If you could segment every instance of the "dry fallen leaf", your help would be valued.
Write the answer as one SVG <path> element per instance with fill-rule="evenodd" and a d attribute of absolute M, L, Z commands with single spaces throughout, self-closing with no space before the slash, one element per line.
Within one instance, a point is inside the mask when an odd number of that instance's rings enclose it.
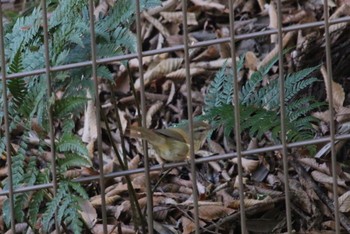
<path fill-rule="evenodd" d="M 343 88 L 340 84 L 335 82 L 332 80 L 331 79 L 332 94 L 333 106 L 336 112 L 343 106 L 345 98 L 345 93 Z M 328 81 L 328 75 L 325 67 L 323 65 L 320 70 L 324 79 L 325 87 L 326 85 L 327 100 L 331 99 L 330 98 L 330 89 Z"/>
<path fill-rule="evenodd" d="M 84 115 L 84 127 L 82 137 L 82 141 L 86 143 L 93 142 L 97 139 L 97 134 L 95 105 L 90 92 L 88 88 L 86 96 L 88 100 Z"/>
<path fill-rule="evenodd" d="M 345 213 L 350 212 L 350 191 L 347 191 L 347 192 L 343 194 L 343 195 L 338 198 L 339 204 L 339 210 L 340 212 L 344 212 Z"/>
<path fill-rule="evenodd" d="M 208 69 L 219 69 L 223 67 L 226 63 L 226 67 L 232 67 L 232 60 L 231 58 L 225 59 L 221 59 L 221 58 L 219 59 L 210 61 L 202 62 L 193 63 L 192 65 L 195 67 L 199 68 Z"/>
<path fill-rule="evenodd" d="M 196 227 L 193 220 L 190 219 L 185 216 L 183 216 L 181 217 L 181 221 L 183 228 L 183 232 L 181 233 L 185 234 L 189 234 L 194 232 Z M 204 227 L 205 226 L 205 222 L 204 222 L 200 220 L 199 223 L 200 227 Z"/>
<path fill-rule="evenodd" d="M 93 228 L 97 221 L 97 214 L 96 210 L 89 201 L 85 200 L 79 200 L 80 211 L 78 212 L 80 213 L 85 224 L 90 229 L 92 229 Z"/>
<path fill-rule="evenodd" d="M 270 20 L 269 28 L 273 29 L 277 29 L 277 21 L 278 23 L 277 16 L 277 12 L 276 7 L 273 1 L 271 1 L 270 5 L 268 5 L 269 20 Z M 270 42 L 273 44 L 277 42 L 278 35 L 276 34 L 272 34 L 270 37 Z"/>
<path fill-rule="evenodd" d="M 169 80 L 168 80 L 162 85 L 163 91 L 164 92 L 165 92 L 169 90 L 170 88 L 170 91 L 168 95 L 167 94 L 168 98 L 166 104 L 167 105 L 172 102 L 174 98 L 176 93 L 176 89 L 175 84 L 173 81 Z"/>
<path fill-rule="evenodd" d="M 200 218 L 207 221 L 213 221 L 220 218 L 224 217 L 234 212 L 236 210 L 221 206 L 200 206 L 198 210 Z"/>
<path fill-rule="evenodd" d="M 161 34 L 166 37 L 170 35 L 170 34 L 167 28 L 163 26 L 163 24 L 157 20 L 157 19 L 148 14 L 147 11 L 143 11 L 143 16 L 155 27 L 156 27 Z"/>
<path fill-rule="evenodd" d="M 169 73 L 179 69 L 183 63 L 183 59 L 181 58 L 171 58 L 160 61 L 158 65 L 157 65 L 152 69 L 147 70 L 147 71 L 144 75 L 144 85 L 146 86 L 153 80 L 164 76 Z M 140 90 L 140 79 L 141 78 L 137 79 L 134 85 L 136 90 Z"/>
<path fill-rule="evenodd" d="M 165 22 L 170 22 L 174 23 L 181 24 L 183 19 L 181 10 L 177 12 L 160 12 L 160 14 L 164 19 Z M 198 25 L 198 22 L 197 22 L 195 13 L 188 12 L 187 15 L 187 25 Z"/>
<path fill-rule="evenodd" d="M 226 7 L 224 7 L 226 6 L 212 1 L 196 0 L 191 0 L 192 3 L 203 8 L 203 10 L 208 10 L 215 9 L 220 11 L 224 11 Z"/>
<path fill-rule="evenodd" d="M 185 79 L 186 77 L 186 70 L 185 68 L 181 68 L 177 70 L 169 73 L 169 74 L 166 75 L 166 78 L 173 79 Z M 192 77 L 198 75 L 200 75 L 206 72 L 206 70 L 202 68 L 198 68 L 194 67 L 195 68 L 190 68 L 190 76 Z"/>
<path fill-rule="evenodd" d="M 325 183 L 332 184 L 333 182 L 333 177 L 326 174 L 316 171 L 312 171 L 311 174 L 314 180 L 320 183 Z M 344 180 L 338 178 L 337 182 L 339 186 L 347 187 L 346 186 L 346 184 Z"/>
<path fill-rule="evenodd" d="M 336 120 L 338 123 L 342 123 L 349 122 L 350 120 L 350 108 L 348 107 L 341 106 L 338 110 L 338 112 L 336 114 Z"/>
<path fill-rule="evenodd" d="M 163 102 L 159 101 L 158 101 L 155 103 L 150 107 L 149 108 L 146 115 L 146 127 L 149 128 L 151 126 L 153 117 L 164 105 Z"/>
<path fill-rule="evenodd" d="M 271 201 L 271 197 L 268 196 L 262 200 L 253 199 L 249 199 L 245 198 L 244 201 L 244 206 L 246 207 L 250 207 L 259 204 L 269 203 Z M 240 200 L 234 200 L 227 206 L 234 209 L 239 209 L 240 205 Z"/>
<path fill-rule="evenodd" d="M 245 55 L 245 61 L 244 66 L 249 69 L 249 73 L 251 74 L 251 73 L 256 71 L 257 69 L 257 68 L 259 61 L 255 54 L 256 53 L 254 53 L 250 51 L 248 51 Z M 247 77 L 250 78 L 250 76 Z"/>
<path fill-rule="evenodd" d="M 259 160 L 250 159 L 242 158 L 242 166 L 245 171 L 249 173 L 251 173 L 255 171 L 259 164 L 260 163 Z M 238 160 L 237 158 L 233 158 L 232 161 L 233 163 L 237 164 Z"/>
<path fill-rule="evenodd" d="M 96 195 L 96 196 L 90 198 L 90 200 L 91 204 L 95 207 L 100 206 L 102 204 L 101 197 L 100 195 Z M 111 205 L 116 201 L 122 198 L 118 195 L 114 195 L 114 196 L 107 197 L 105 198 L 106 200 L 106 205 Z"/>
<path fill-rule="evenodd" d="M 131 226 L 122 225 L 121 224 L 119 228 L 118 226 L 114 224 L 112 225 L 107 225 L 108 234 L 121 234 L 119 233 L 128 234 L 135 234 L 135 228 Z M 104 232 L 103 229 L 103 224 L 96 224 L 92 230 L 91 229 L 92 233 L 99 234 Z"/>
<path fill-rule="evenodd" d="M 330 165 L 326 163 L 320 163 L 314 158 L 299 158 L 298 161 L 312 168 L 328 175 L 331 175 L 331 172 Z"/>
<path fill-rule="evenodd" d="M 316 112 L 312 113 L 312 116 L 319 119 L 324 122 L 329 123 L 331 119 L 330 116 L 330 111 L 328 110 L 321 112 Z"/>

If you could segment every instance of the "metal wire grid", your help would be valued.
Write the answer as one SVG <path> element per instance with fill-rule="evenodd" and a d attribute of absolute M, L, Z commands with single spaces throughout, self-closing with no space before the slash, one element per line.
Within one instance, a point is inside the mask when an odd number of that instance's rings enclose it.
<path fill-rule="evenodd" d="M 330 21 L 328 13 L 328 1 L 324 0 L 324 21 L 282 27 L 281 0 L 277 0 L 278 28 L 265 31 L 239 35 L 234 35 L 234 13 L 232 7 L 234 0 L 230 0 L 230 37 L 210 40 L 189 45 L 188 41 L 187 18 L 187 0 L 182 0 L 183 26 L 183 35 L 184 45 L 148 51 L 142 51 L 140 4 L 139 0 L 135 0 L 136 10 L 137 53 L 124 55 L 101 59 L 97 59 L 96 54 L 95 32 L 94 27 L 94 17 L 90 18 L 91 48 L 91 60 L 62 66 L 50 67 L 48 39 L 48 26 L 46 6 L 46 0 L 42 0 L 43 23 L 45 50 L 44 54 L 45 60 L 45 68 L 32 71 L 12 74 L 6 74 L 6 68 L 1 70 L 1 76 L 3 88 L 3 98 L 4 124 L 7 155 L 11 155 L 10 147 L 9 120 L 6 80 L 44 74 L 48 81 L 47 93 L 51 96 L 51 84 L 50 73 L 52 72 L 87 66 L 91 66 L 93 71 L 94 89 L 98 86 L 96 73 L 97 65 L 112 62 L 137 58 L 142 65 L 143 57 L 172 51 L 184 50 L 186 77 L 186 83 L 189 88 L 191 84 L 189 68 L 189 49 L 227 42 L 231 44 L 231 54 L 236 58 L 235 47 L 235 42 L 246 39 L 276 34 L 278 35 L 279 61 L 279 78 L 283 77 L 283 68 L 282 35 L 286 32 L 303 29 L 323 26 L 325 30 L 326 48 L 326 59 L 328 74 L 328 92 L 332 97 L 332 74 L 329 26 L 337 23 L 350 22 L 350 17 L 343 17 Z M 240 142 L 239 109 L 236 109 L 234 113 L 236 121 L 235 132 L 237 148 L 237 152 L 198 159 L 194 159 L 193 142 L 193 121 L 189 118 L 191 151 L 191 172 L 193 179 L 193 188 L 196 188 L 196 172 L 195 164 L 218 160 L 228 159 L 238 157 L 238 167 L 240 191 L 241 233 L 247 233 L 245 217 L 243 186 L 241 157 L 248 155 L 278 150 L 282 150 L 284 168 L 286 215 L 288 233 L 292 232 L 290 196 L 288 184 L 288 176 L 287 149 L 297 147 L 326 142 L 331 142 L 332 171 L 336 172 L 335 141 L 350 138 L 350 134 L 335 136 L 335 124 L 331 120 L 330 127 L 330 137 L 290 143 L 286 144 L 286 132 L 284 102 L 284 80 L 280 79 L 281 124 L 282 144 L 256 149 L 242 151 Z M 102 209 L 103 231 L 107 234 L 107 222 L 104 179 L 140 173 L 145 173 L 147 189 L 147 211 L 148 233 L 153 233 L 153 212 L 151 186 L 149 175 L 150 171 L 159 170 L 163 167 L 159 165 L 149 167 L 146 142 L 144 141 L 145 167 L 141 168 L 105 174 L 103 172 L 102 143 L 101 136 L 99 100 L 96 91 L 95 100 L 97 111 L 97 126 L 99 130 L 97 140 L 100 175 L 77 179 L 73 181 L 82 182 L 87 182 L 99 180 L 101 191 Z M 57 189 L 57 180 L 55 166 L 54 130 L 52 123 L 52 112 L 50 109 L 49 120 L 51 125 L 50 132 L 52 159 L 52 175 L 53 179 L 51 183 L 22 187 L 15 190 L 12 185 L 11 157 L 7 157 L 9 180 L 9 190 L 0 192 L 0 196 L 8 195 L 10 200 L 11 221 L 11 230 L 15 234 L 14 201 L 14 194 L 48 188 Z M 336 233 L 340 233 L 339 214 L 339 208 L 336 190 L 337 186 L 337 174 L 333 173 L 333 190 L 334 197 Z M 4 47 L 3 14 L 0 3 L 0 56 L 2 68 L 6 67 Z M 142 113 L 146 113 L 143 77 L 143 69 L 140 65 L 139 71 L 141 79 L 141 101 Z M 198 211 L 198 195 L 194 191 L 194 204 L 196 233 L 200 233 Z M 188 109 L 188 115 L 192 116 L 191 88 L 187 91 Z M 233 101 L 238 107 L 238 82 L 234 79 L 234 94 Z M 187 165 L 187 162 L 167 163 L 164 168 L 169 168 Z M 93 16 L 94 0 L 89 0 L 89 14 Z M 331 98 L 328 105 L 332 117 L 333 115 L 333 102 Z M 232 65 L 233 73 L 237 74 L 235 58 Z M 141 122 L 145 127 L 145 114 Z M 56 222 L 56 229 L 59 233 L 59 224 Z"/>

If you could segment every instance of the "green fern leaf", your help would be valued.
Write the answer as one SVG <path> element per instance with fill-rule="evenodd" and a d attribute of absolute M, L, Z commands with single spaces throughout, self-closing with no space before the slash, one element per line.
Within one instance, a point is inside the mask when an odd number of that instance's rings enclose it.
<path fill-rule="evenodd" d="M 12 74 L 22 72 L 24 69 L 23 65 L 22 52 L 22 46 L 20 46 L 14 55 L 11 62 L 10 61 L 9 69 L 9 73 Z"/>
<path fill-rule="evenodd" d="M 98 77 L 100 77 L 108 80 L 112 82 L 114 82 L 113 75 L 109 69 L 105 66 L 99 66 L 97 69 L 97 73 Z"/>
<path fill-rule="evenodd" d="M 62 133 L 64 134 L 68 134 L 72 133 L 72 131 L 75 127 L 75 123 L 74 119 L 70 118 L 68 119 L 66 119 L 62 124 Z"/>
<path fill-rule="evenodd" d="M 57 220 L 60 224 L 64 219 L 64 216 L 68 214 L 66 214 L 68 208 L 72 205 L 73 201 L 71 198 L 70 192 L 68 190 L 67 192 L 67 196 L 64 197 L 60 203 L 60 206 L 58 208 Z"/>
<path fill-rule="evenodd" d="M 82 156 L 72 153 L 66 153 L 64 157 L 66 158 L 62 159 L 59 159 L 58 161 L 58 165 L 59 165 L 61 170 L 65 171 L 68 169 L 75 167 L 88 167 L 92 166 L 92 162 L 85 157 L 80 157 Z"/>
<path fill-rule="evenodd" d="M 73 232 L 77 234 L 82 233 L 83 229 L 83 224 L 81 220 L 81 217 L 79 213 L 77 208 L 70 206 L 71 207 L 64 212 L 66 212 L 66 216 L 65 221 L 68 225 L 68 226 Z"/>
<path fill-rule="evenodd" d="M 244 105 L 245 104 L 251 104 L 250 101 L 252 97 L 256 92 L 256 90 L 258 86 L 261 82 L 263 78 L 263 75 L 258 71 L 256 72 L 254 72 L 250 78 L 242 88 L 242 90 L 240 94 L 240 103 Z"/>
<path fill-rule="evenodd" d="M 44 200 L 45 190 L 37 190 L 39 191 L 35 191 L 32 195 L 32 197 L 29 204 L 28 211 L 28 215 L 29 223 L 33 226 L 35 226 L 36 223 L 38 218 L 39 212 L 41 205 Z"/>
<path fill-rule="evenodd" d="M 57 209 L 58 208 L 63 197 L 67 195 L 66 191 L 68 190 L 66 184 L 64 183 L 60 183 L 56 194 L 51 201 L 47 203 L 46 208 L 46 209 L 43 215 L 42 222 L 43 227 L 46 232 L 52 227 L 54 215 Z"/>
<path fill-rule="evenodd" d="M 204 104 L 205 102 L 204 111 L 205 112 L 212 108 L 221 106 L 223 105 L 232 103 L 233 87 L 233 75 L 232 68 L 228 71 L 226 62 L 221 69 L 217 72 L 213 80 L 209 86 L 207 91 L 207 95 L 205 97 Z M 237 69 L 238 71 L 242 69 L 244 61 L 244 57 L 242 57 L 237 64 Z M 229 76 L 225 73 L 229 72 Z"/>
<path fill-rule="evenodd" d="M 59 140 L 56 147 L 59 152 L 64 153 L 75 153 L 80 155 L 83 156 L 88 159 L 88 153 L 87 149 L 85 145 L 77 136 L 69 134 L 64 134 Z"/>
<path fill-rule="evenodd" d="M 84 107 L 87 101 L 87 98 L 85 97 L 73 96 L 69 96 L 55 101 L 54 108 L 54 116 L 56 116 L 58 118 L 62 118 L 72 114 L 79 113 Z"/>
<path fill-rule="evenodd" d="M 299 82 L 294 84 L 293 86 L 289 87 L 286 86 L 285 97 L 285 102 L 288 102 L 294 98 L 299 92 L 307 87 L 308 87 L 316 81 L 318 80 L 315 78 L 310 78 L 305 80 L 299 81 Z"/>
<path fill-rule="evenodd" d="M 72 190 L 77 194 L 79 195 L 77 196 L 83 199 L 88 199 L 89 197 L 85 190 L 81 185 L 80 183 L 72 182 L 73 181 L 69 181 L 67 182 Z"/>
<path fill-rule="evenodd" d="M 325 103 L 321 102 L 317 102 L 311 97 L 306 97 L 292 102 L 288 105 L 286 106 L 286 110 L 289 121 L 293 122 L 294 121 L 305 116 L 316 109 L 326 105 Z"/>
<path fill-rule="evenodd" d="M 8 88 L 14 99 L 14 102 L 17 107 L 22 103 L 27 93 L 27 91 L 25 79 L 21 78 L 13 78 L 15 79 L 10 79 L 8 82 Z M 10 64 L 9 68 L 10 72 L 8 73 L 18 73 L 23 71 L 24 70 L 22 56 L 21 47 L 20 47 L 13 58 L 13 59 Z"/>
<path fill-rule="evenodd" d="M 20 187 L 24 181 L 25 177 L 25 157 L 27 145 L 23 142 L 20 145 L 20 147 L 17 152 L 17 154 L 12 157 L 12 176 L 13 184 L 15 188 Z M 5 183 L 4 189 L 8 189 L 8 183 Z"/>

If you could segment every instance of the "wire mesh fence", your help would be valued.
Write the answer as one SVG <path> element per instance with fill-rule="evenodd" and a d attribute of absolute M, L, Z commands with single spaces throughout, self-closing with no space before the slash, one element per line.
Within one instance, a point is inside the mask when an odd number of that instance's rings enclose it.
<path fill-rule="evenodd" d="M 336 110 L 339 104 L 334 98 L 336 92 L 332 68 L 332 50 L 334 42 L 332 26 L 340 27 L 350 21 L 350 17 L 346 16 L 329 19 L 329 1 L 322 1 L 323 12 L 322 21 L 296 24 L 283 24 L 283 1 L 270 2 L 275 7 L 276 21 L 264 30 L 239 34 L 236 29 L 240 21 L 235 14 L 238 1 L 228 0 L 227 6 L 217 3 L 217 7 L 222 6 L 228 18 L 228 26 L 229 32 L 227 36 L 209 39 L 193 43 L 190 39 L 190 29 L 188 15 L 188 4 L 204 7 L 205 1 L 165 1 L 152 8 L 144 9 L 145 1 L 134 0 L 130 3 L 135 11 L 129 17 L 135 15 L 136 23 L 132 25 L 127 17 L 119 19 L 120 23 L 133 27 L 136 36 L 135 53 L 124 50 L 121 54 L 113 56 L 101 56 L 102 49 L 96 41 L 104 37 L 96 21 L 104 20 L 96 12 L 95 0 L 88 0 L 88 7 L 78 14 L 89 24 L 87 35 L 91 35 L 87 41 L 82 41 L 84 50 L 76 51 L 76 55 L 88 56 L 87 60 L 76 60 L 70 63 L 58 63 L 52 58 L 55 40 L 54 26 L 50 25 L 52 18 L 61 19 L 59 15 L 49 14 L 47 10 L 48 2 L 43 0 L 40 6 L 40 21 L 32 21 L 28 28 L 20 28 L 24 33 L 36 24 L 40 38 L 36 43 L 42 42 L 43 47 L 37 50 L 42 58 L 40 67 L 12 72 L 10 65 L 13 60 L 13 50 L 6 45 L 12 38 L 6 38 L 5 30 L 2 20 L 4 16 L 3 11 L 0 17 L 0 34 L 3 125 L 2 129 L 7 168 L 7 181 L 0 195 L 7 199 L 7 209 L 3 209 L 11 223 L 8 228 L 13 233 L 20 232 L 19 224 L 30 223 L 24 219 L 20 222 L 16 214 L 19 195 L 34 196 L 32 191 L 47 191 L 52 200 L 56 197 L 63 196 L 59 189 L 63 182 L 61 168 L 62 148 L 58 139 L 57 120 L 57 90 L 66 86 L 55 83 L 54 79 L 60 79 L 56 74 L 77 69 L 89 69 L 92 83 L 89 88 L 93 90 L 89 100 L 93 100 L 96 135 L 92 142 L 96 147 L 92 153 L 93 166 L 98 173 L 79 176 L 70 180 L 82 184 L 98 183 L 95 189 L 99 191 L 99 213 L 95 221 L 103 226 L 99 233 L 123 233 L 114 228 L 119 225 L 110 225 L 108 220 L 109 204 L 106 187 L 110 179 L 125 178 L 142 173 L 144 176 L 146 204 L 143 208 L 147 225 L 140 229 L 146 233 L 155 233 L 154 186 L 152 172 L 165 170 L 173 168 L 188 167 L 192 190 L 191 219 L 194 233 L 209 232 L 220 232 L 220 226 L 210 225 L 202 226 L 200 206 L 203 194 L 198 189 L 198 165 L 237 158 L 237 168 L 235 178 L 239 204 L 234 215 L 237 225 L 233 225 L 231 231 L 246 233 L 251 231 L 247 217 L 251 217 L 253 206 L 247 206 L 245 171 L 242 162 L 248 155 L 259 155 L 271 152 L 278 152 L 282 164 L 284 185 L 283 196 L 278 197 L 279 201 L 285 201 L 285 218 L 283 230 L 291 234 L 296 228 L 293 224 L 293 199 L 289 184 L 291 167 L 298 171 L 294 158 L 290 156 L 298 149 L 312 145 L 330 143 L 331 165 L 329 169 L 331 171 L 333 196 L 329 203 L 331 214 L 334 218 L 334 232 L 339 233 L 343 230 L 350 231 L 348 218 L 339 210 L 338 193 L 338 169 L 336 144 L 339 140 L 349 138 L 350 134 L 336 135 Z M 146 80 L 147 72 L 143 66 L 145 58 L 155 55 L 172 54 L 180 52 L 183 60 L 181 65 L 185 72 L 186 113 L 188 120 L 188 130 L 189 160 L 167 163 L 163 165 L 151 165 L 147 141 L 143 141 L 143 166 L 127 168 L 106 172 L 106 162 L 103 143 L 104 116 L 101 98 L 100 66 L 135 59 L 139 62 L 138 70 L 141 125 L 148 127 L 147 117 Z M 286 56 L 287 38 L 295 33 L 315 29 L 323 31 L 324 39 L 324 48 L 317 48 L 324 51 L 325 72 L 329 115 L 329 136 L 292 142 L 288 141 L 289 127 L 288 122 L 286 96 L 290 95 L 286 88 Z M 225 44 L 229 44 L 229 55 L 226 59 L 226 65 L 232 78 L 231 82 L 233 89 L 231 103 L 234 122 L 233 130 L 235 150 L 225 154 L 219 154 L 197 158 L 194 150 L 195 136 L 194 130 L 195 126 L 193 100 L 191 65 L 193 58 L 191 50 Z M 275 36 L 271 51 L 278 61 L 278 71 L 276 87 L 279 91 L 279 108 L 276 115 L 279 126 L 280 139 L 277 144 L 248 148 L 244 146 L 245 136 L 241 133 L 245 123 L 252 120 L 242 116 L 241 112 L 246 113 L 241 109 L 240 90 L 243 82 L 238 79 L 240 71 L 237 46 L 240 42 L 258 38 Z M 13 118 L 11 111 L 14 92 L 9 88 L 10 82 L 25 79 L 38 80 L 31 85 L 39 85 L 39 77 L 45 78 L 46 94 L 37 92 L 48 100 L 49 104 L 39 103 L 37 105 L 47 105 L 44 124 L 46 124 L 46 147 L 50 147 L 50 155 L 47 159 L 51 168 L 48 174 L 49 181 L 16 184 L 18 174 L 12 170 L 19 161 L 13 161 L 15 155 L 19 154 L 12 144 L 19 141 L 13 134 L 13 125 L 18 119 Z M 182 44 L 144 51 L 145 30 L 142 26 L 143 19 L 157 14 L 165 8 L 169 3 L 181 7 L 180 32 Z M 47 221 L 53 223 L 49 231 L 55 230 L 64 234 L 68 230 L 57 207 L 63 205 L 63 201 L 53 205 L 52 218 Z M 233 215 L 220 219 L 223 226 L 232 219 Z M 25 39 L 18 44 L 29 45 Z M 108 1 L 100 1 L 98 5 L 107 4 Z M 83 37 L 70 39 L 78 41 Z M 58 21 L 56 27 L 60 27 L 61 22 Z M 154 23 L 153 27 L 161 27 Z"/>

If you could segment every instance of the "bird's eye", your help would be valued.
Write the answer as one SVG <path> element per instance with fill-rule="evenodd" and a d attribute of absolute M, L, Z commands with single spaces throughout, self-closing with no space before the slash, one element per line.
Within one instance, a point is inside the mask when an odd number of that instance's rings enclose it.
<path fill-rule="evenodd" d="M 202 127 L 201 128 L 197 128 L 196 131 L 199 132 L 203 132 L 207 131 L 207 129 Z"/>

